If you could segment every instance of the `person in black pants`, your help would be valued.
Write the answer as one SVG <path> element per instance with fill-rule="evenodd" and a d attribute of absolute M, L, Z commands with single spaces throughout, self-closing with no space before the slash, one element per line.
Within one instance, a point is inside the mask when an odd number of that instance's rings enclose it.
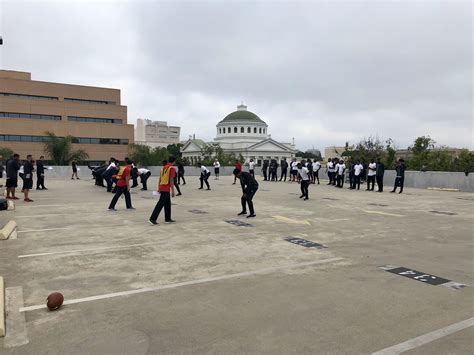
<path fill-rule="evenodd" d="M 138 170 L 134 163 L 132 162 L 131 178 L 132 178 L 133 183 L 131 187 L 132 188 L 134 188 L 138 186 Z"/>
<path fill-rule="evenodd" d="M 180 185 L 181 178 L 183 181 L 183 185 L 187 184 L 184 177 L 185 171 L 183 164 L 180 162 L 177 163 L 178 173 L 178 185 Z"/>
<path fill-rule="evenodd" d="M 33 176 L 34 168 L 33 164 L 34 162 L 31 155 L 27 155 L 27 159 L 24 165 L 23 187 L 24 199 L 25 202 L 33 202 L 33 200 L 29 198 L 29 190 L 32 189 L 33 185 Z"/>
<path fill-rule="evenodd" d="M 269 164 L 268 161 L 269 160 L 264 160 L 262 168 L 262 172 L 264 177 L 264 181 L 267 181 L 268 179 L 267 177 Z"/>
<path fill-rule="evenodd" d="M 205 183 L 207 187 L 207 190 L 211 190 L 210 187 L 208 180 L 211 174 L 211 172 L 203 165 L 202 164 L 201 169 L 200 184 L 200 188 L 198 189 L 203 189 L 203 184 Z"/>
<path fill-rule="evenodd" d="M 151 176 L 151 172 L 147 169 L 143 168 L 141 168 L 136 171 L 138 171 L 138 175 L 140 178 L 140 182 L 142 185 L 142 191 L 147 191 L 147 181 L 150 176 Z"/>
<path fill-rule="evenodd" d="M 399 159 L 397 162 L 396 171 L 396 177 L 393 190 L 390 192 L 395 193 L 398 186 L 400 187 L 400 195 L 403 191 L 405 174 L 405 170 L 406 168 L 403 159 Z"/>
<path fill-rule="evenodd" d="M 126 166 L 121 168 L 118 173 L 116 177 L 117 181 L 115 189 L 116 189 L 114 197 L 112 199 L 108 208 L 109 211 L 116 211 L 115 206 L 122 193 L 125 197 L 126 208 L 129 210 L 133 210 L 136 209 L 132 207 L 130 191 L 130 186 L 129 181 L 130 183 L 131 167 L 131 162 L 126 158 L 125 160 Z"/>
<path fill-rule="evenodd" d="M 242 211 L 237 215 L 246 215 L 247 211 L 246 207 L 248 206 L 250 214 L 246 217 L 249 218 L 257 217 L 256 216 L 253 203 L 253 199 L 259 187 L 258 183 L 255 179 L 250 173 L 246 172 L 239 171 L 238 169 L 234 169 L 233 173 L 235 177 L 240 179 L 242 190 L 242 195 L 241 199 Z"/>
<path fill-rule="evenodd" d="M 47 189 L 44 184 L 44 175 L 45 169 L 44 171 L 44 166 L 43 159 L 44 161 L 44 156 L 40 156 L 40 158 L 36 163 L 36 171 L 37 179 L 36 190 L 47 190 Z"/>
<path fill-rule="evenodd" d="M 171 197 L 175 197 L 174 186 L 176 186 L 175 182 L 176 176 L 176 172 L 173 163 L 175 162 L 175 158 L 171 156 L 168 161 L 164 161 L 163 167 L 160 174 L 158 185 L 158 190 L 160 194 L 160 198 L 153 211 L 149 219 L 149 223 L 153 225 L 158 224 L 157 220 L 162 209 L 165 208 L 165 223 L 175 223 L 175 221 L 171 219 Z"/>
<path fill-rule="evenodd" d="M 358 190 L 360 189 L 362 170 L 363 172 L 363 165 L 359 162 L 361 161 L 356 161 L 356 165 L 355 163 L 353 170 L 354 168 L 353 185 L 353 189 L 355 189 L 357 185 L 357 191 Z"/>
<path fill-rule="evenodd" d="M 383 192 L 383 182 L 385 167 L 383 163 L 382 163 L 380 159 L 377 159 L 376 166 L 376 180 L 378 188 L 377 192 Z"/>
<path fill-rule="evenodd" d="M 286 182 L 288 170 L 288 163 L 285 158 L 284 160 L 281 161 L 281 177 L 279 181 L 282 181 L 284 177 L 284 182 Z"/>

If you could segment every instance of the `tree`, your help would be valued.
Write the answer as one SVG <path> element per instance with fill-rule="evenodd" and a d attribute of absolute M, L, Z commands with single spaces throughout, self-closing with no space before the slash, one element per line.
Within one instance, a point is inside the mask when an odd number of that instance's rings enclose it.
<path fill-rule="evenodd" d="M 11 157 L 14 153 L 10 148 L 2 147 L 0 147 L 0 156 L 3 156 L 4 161 L 5 160 Z"/>
<path fill-rule="evenodd" d="M 166 149 L 167 149 L 171 157 L 172 156 L 173 156 L 178 159 L 179 158 L 182 156 L 181 149 L 183 146 L 183 144 L 170 144 L 172 145 L 168 145 Z"/>
<path fill-rule="evenodd" d="M 422 136 L 415 139 L 413 146 L 409 146 L 409 151 L 412 152 L 412 156 L 407 162 L 407 168 L 414 170 L 428 169 L 430 151 L 434 148 L 436 142 L 428 136 Z"/>
<path fill-rule="evenodd" d="M 473 172 L 474 170 L 474 153 L 470 152 L 466 149 L 462 149 L 457 158 L 454 159 L 452 166 L 453 171 Z"/>
<path fill-rule="evenodd" d="M 89 156 L 87 152 L 81 149 L 77 150 L 72 150 L 72 144 L 78 140 L 74 137 L 69 135 L 65 137 L 57 137 L 54 133 L 50 132 L 46 132 L 47 137 L 48 135 L 48 140 L 44 142 L 44 150 L 47 155 L 49 155 L 52 165 L 68 165 L 73 160 L 82 161 L 88 158 Z"/>
<path fill-rule="evenodd" d="M 134 143 L 128 145 L 129 157 L 135 164 L 145 166 L 161 166 L 163 161 L 163 160 L 167 160 L 170 155 L 168 150 L 165 148 L 155 147 L 157 148 L 152 148 L 146 145 L 136 144 L 132 144 Z"/>
<path fill-rule="evenodd" d="M 236 158 L 234 154 L 229 154 L 224 152 L 224 151 L 220 145 L 215 143 L 205 144 L 201 150 L 202 157 L 202 163 L 205 165 L 211 165 L 216 157 L 221 164 L 221 165 L 225 166 L 234 165 Z M 239 158 L 243 160 L 243 156 Z"/>
<path fill-rule="evenodd" d="M 306 150 L 305 152 L 299 151 L 296 152 L 296 156 L 301 157 L 307 159 L 312 159 L 321 161 L 322 160 L 322 156 L 320 151 L 315 149 L 310 149 L 312 150 Z"/>

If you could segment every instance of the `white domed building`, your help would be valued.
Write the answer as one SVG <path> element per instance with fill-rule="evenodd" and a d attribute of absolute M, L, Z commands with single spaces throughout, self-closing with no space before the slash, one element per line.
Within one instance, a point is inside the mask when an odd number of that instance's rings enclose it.
<path fill-rule="evenodd" d="M 218 143 L 226 154 L 232 154 L 236 156 L 243 155 L 245 162 L 249 162 L 252 158 L 260 166 L 264 160 L 276 159 L 279 162 L 286 158 L 289 162 L 296 154 L 294 143 L 283 143 L 275 141 L 268 132 L 268 125 L 254 113 L 247 110 L 247 106 L 242 104 L 237 107 L 237 111 L 232 112 L 219 122 L 216 126 L 216 137 L 213 141 L 206 144 Z M 188 158 L 193 164 L 202 159 L 201 149 L 206 143 L 201 140 L 197 139 L 189 139 L 184 145 L 181 151 L 183 158 Z"/>

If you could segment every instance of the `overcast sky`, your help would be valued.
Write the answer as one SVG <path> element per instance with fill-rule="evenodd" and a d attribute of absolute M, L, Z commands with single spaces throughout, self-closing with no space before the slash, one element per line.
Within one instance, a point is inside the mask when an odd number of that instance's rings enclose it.
<path fill-rule="evenodd" d="M 284 1 L 171 1 L 167 2 L 149 1 L 114 2 L 110 1 L 0 1 L 0 34 L 5 41 L 0 50 L 0 66 L 4 69 L 27 71 L 37 80 L 119 88 L 122 92 L 122 103 L 128 106 L 128 121 L 133 124 L 139 117 L 166 121 L 170 124 L 182 126 L 182 140 L 194 132 L 198 138 L 213 140 L 216 123 L 229 113 L 243 100 L 250 110 L 266 121 L 273 138 L 289 143 L 294 136 L 298 149 L 317 148 L 357 141 L 369 135 L 394 139 L 400 148 L 410 145 L 417 136 L 430 135 L 440 145 L 474 148 L 473 122 L 472 1 L 310 1 L 306 2 Z"/>

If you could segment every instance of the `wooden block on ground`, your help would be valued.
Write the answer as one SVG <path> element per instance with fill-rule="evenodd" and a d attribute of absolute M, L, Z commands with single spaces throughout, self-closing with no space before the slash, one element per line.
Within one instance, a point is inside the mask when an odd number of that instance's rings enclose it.
<path fill-rule="evenodd" d="M 9 221 L 0 231 L 0 240 L 5 240 L 9 238 L 11 236 L 16 237 L 17 229 L 17 225 L 15 221 Z"/>

